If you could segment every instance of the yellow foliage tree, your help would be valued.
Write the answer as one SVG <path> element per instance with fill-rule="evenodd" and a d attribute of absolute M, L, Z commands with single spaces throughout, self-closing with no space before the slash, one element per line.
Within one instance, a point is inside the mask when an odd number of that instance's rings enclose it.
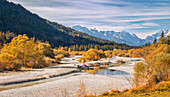
<path fill-rule="evenodd" d="M 33 38 L 28 38 L 25 34 L 23 35 L 18 35 L 18 36 L 13 38 L 11 42 L 7 44 L 5 44 L 1 51 L 0 57 L 0 61 L 3 62 L 12 62 L 16 64 L 21 64 L 22 66 L 29 67 L 34 67 L 36 63 L 37 64 L 40 64 L 38 63 L 43 62 L 44 55 L 40 48 L 39 49 L 38 44 L 35 43 L 35 39 Z"/>
<path fill-rule="evenodd" d="M 106 58 L 106 56 L 102 50 L 99 50 L 99 51 L 96 49 L 90 49 L 85 53 L 84 52 L 83 57 L 80 57 L 78 61 L 82 63 L 86 62 L 87 61 L 95 61 L 99 59 L 100 58 Z"/>
<path fill-rule="evenodd" d="M 48 43 L 37 42 L 38 45 L 37 45 L 40 52 L 44 54 L 46 56 L 52 58 L 54 58 L 54 54 L 53 49 L 52 49 L 50 44 Z"/>
<path fill-rule="evenodd" d="M 85 54 L 87 62 L 88 61 L 94 61 L 99 59 L 100 57 L 98 52 L 99 51 L 95 49 L 92 49 L 88 50 Z M 84 55 L 83 54 L 83 56 L 84 56 Z"/>

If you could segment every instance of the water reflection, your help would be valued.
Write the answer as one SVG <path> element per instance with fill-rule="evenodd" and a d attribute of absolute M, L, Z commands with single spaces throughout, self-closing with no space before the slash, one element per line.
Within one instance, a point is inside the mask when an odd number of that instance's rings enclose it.
<path fill-rule="evenodd" d="M 95 69 L 93 70 L 87 70 L 84 72 L 88 72 L 90 74 L 99 75 L 103 75 L 113 77 L 121 78 L 125 79 L 127 77 L 132 77 L 134 76 L 126 72 L 117 70 L 113 71 L 112 69 L 112 71 L 108 69 Z"/>

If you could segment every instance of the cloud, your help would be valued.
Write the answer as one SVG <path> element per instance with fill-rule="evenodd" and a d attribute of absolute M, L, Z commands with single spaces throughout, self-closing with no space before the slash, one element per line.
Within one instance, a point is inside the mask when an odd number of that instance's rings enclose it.
<path fill-rule="evenodd" d="M 132 22 L 143 21 L 156 20 L 166 19 L 170 19 L 170 15 L 169 17 L 156 17 L 146 18 L 148 17 L 144 18 L 132 19 L 124 20 L 120 20 L 120 22 Z"/>
<path fill-rule="evenodd" d="M 100 31 L 107 31 L 105 30 L 109 31 L 107 30 L 112 31 L 114 31 L 112 30 L 117 31 L 121 31 L 131 29 L 137 29 L 144 28 L 148 28 L 148 27 L 140 25 L 141 24 L 131 24 L 133 25 L 123 26 L 89 26 L 90 29 L 90 27 L 93 28 L 98 29 Z"/>
<path fill-rule="evenodd" d="M 138 31 L 137 36 L 143 39 L 144 39 L 148 36 L 152 36 L 151 35 L 156 33 L 160 31 L 161 30 L 151 30 L 153 31 L 143 32 L 139 32 Z"/>
<path fill-rule="evenodd" d="M 159 26 L 159 24 L 153 23 L 144 23 L 141 25 L 148 26 Z"/>
<path fill-rule="evenodd" d="M 96 29 L 101 30 L 115 30 L 119 31 L 124 30 L 129 30 L 134 32 L 137 33 L 141 32 L 142 29 L 147 29 L 145 30 L 149 32 L 154 28 L 152 27 L 156 27 L 157 28 L 153 30 L 160 30 L 168 27 L 165 27 L 165 25 L 169 25 L 170 27 L 170 24 L 164 22 L 170 21 L 170 5 L 169 7 L 170 1 L 168 0 L 137 0 L 8 0 L 18 3 L 20 3 L 29 10 L 34 13 L 36 13 L 42 17 L 48 19 L 52 21 L 58 22 L 66 26 L 80 25 L 85 26 L 91 28 L 96 27 Z"/>

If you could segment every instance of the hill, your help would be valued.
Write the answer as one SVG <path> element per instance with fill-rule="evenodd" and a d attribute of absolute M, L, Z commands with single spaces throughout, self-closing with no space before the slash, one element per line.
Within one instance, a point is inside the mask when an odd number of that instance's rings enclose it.
<path fill-rule="evenodd" d="M 27 10 L 21 5 L 19 4 L 15 4 L 11 2 L 9 2 L 5 0 L 1 0 L 0 3 L 0 31 L 4 32 L 8 31 L 12 32 L 17 35 L 22 34 L 27 34 L 27 36 L 31 37 L 35 37 L 35 38 L 40 40 L 47 41 L 54 46 L 60 46 L 58 45 L 64 46 L 68 46 L 77 44 L 79 45 L 96 44 L 105 45 L 103 44 L 116 45 L 129 47 L 131 47 L 125 44 L 120 44 L 106 40 L 93 37 L 87 34 L 76 31 L 70 28 L 54 22 L 51 22 L 38 16 L 39 15 L 34 14 Z"/>

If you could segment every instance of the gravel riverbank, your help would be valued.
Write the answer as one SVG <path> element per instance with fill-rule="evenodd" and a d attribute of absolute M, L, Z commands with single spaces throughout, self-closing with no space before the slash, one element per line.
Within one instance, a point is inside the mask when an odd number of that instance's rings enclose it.
<path fill-rule="evenodd" d="M 77 73 L 68 75 L 60 76 L 54 78 L 50 78 L 50 76 L 63 74 L 77 70 L 74 64 L 75 64 L 79 63 L 77 61 L 80 56 L 76 57 L 64 58 L 59 65 L 49 67 L 41 69 L 36 69 L 25 71 L 20 72 L 16 72 L 0 73 L 0 83 L 5 83 L 13 81 L 27 80 L 36 78 L 40 78 L 44 77 L 47 78 L 44 82 L 36 84 L 30 85 L 26 87 L 21 87 L 8 89 L 1 91 L 0 92 L 0 97 L 62 97 L 66 94 L 69 97 L 76 97 L 79 92 L 80 87 L 80 83 L 83 82 L 85 87 L 88 94 L 94 94 L 98 95 L 106 91 L 115 90 L 123 90 L 127 89 L 131 87 L 131 84 L 125 79 L 120 78 L 116 77 L 111 77 L 104 75 L 93 75 L 85 73 Z M 101 61 L 108 61 L 116 64 L 117 60 L 123 60 L 127 62 L 131 62 L 133 64 L 124 65 L 117 67 L 110 67 L 107 69 L 119 70 L 124 71 L 128 73 L 133 74 L 133 66 L 135 62 L 141 60 L 140 58 L 132 58 L 116 57 L 112 57 L 114 58 L 105 59 L 101 59 Z M 14 87 L 18 86 L 17 83 Z M 68 67 L 70 68 L 65 68 Z M 28 83 L 31 84 L 33 83 Z"/>
<path fill-rule="evenodd" d="M 62 74 L 70 72 L 77 70 L 78 69 L 72 68 L 57 68 L 53 67 L 51 68 L 35 69 L 27 71 L 19 72 L 12 72 L 4 73 L 0 73 L 0 84 L 5 83 L 14 82 L 21 81 L 25 80 L 23 81 L 34 79 L 49 78 L 50 76 Z"/>
<path fill-rule="evenodd" d="M 36 85 L 28 87 L 21 88 L 9 90 L 3 91 L 0 92 L 0 96 L 3 97 L 63 97 L 63 93 L 69 95 L 69 97 L 74 97 L 78 94 L 78 90 L 80 87 L 80 81 L 84 82 L 85 86 L 87 92 L 91 94 L 95 94 L 98 95 L 106 91 L 111 91 L 109 90 L 116 89 L 123 90 L 127 88 L 130 88 L 130 85 L 128 81 L 124 79 L 109 77 L 108 76 L 96 75 L 85 74 L 83 75 L 73 76 L 68 78 L 52 81 Z M 67 92 L 62 92 L 65 91 Z"/>

